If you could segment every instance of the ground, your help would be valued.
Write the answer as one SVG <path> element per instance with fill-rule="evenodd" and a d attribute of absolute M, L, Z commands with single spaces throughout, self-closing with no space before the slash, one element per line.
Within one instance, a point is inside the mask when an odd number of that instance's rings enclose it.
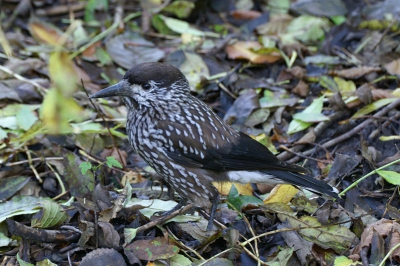
<path fill-rule="evenodd" d="M 400 67 L 399 6 L 395 0 L 371 1 L 336 0 L 332 1 L 261 1 L 253 0 L 163 1 L 20 1 L 4 0 L 1 7 L 0 40 L 0 243 L 1 265 L 79 265 L 238 265 L 396 265 L 400 263 L 399 191 Z M 304 166 L 317 178 L 337 188 L 342 199 L 333 201 L 287 185 L 273 187 L 260 184 L 238 185 L 215 183 L 222 197 L 214 230 L 206 232 L 207 220 L 202 212 L 192 211 L 190 206 L 161 217 L 155 212 L 171 210 L 179 198 L 129 146 L 125 130 L 126 108 L 118 98 L 91 100 L 87 96 L 120 80 L 126 70 L 140 63 L 158 61 L 177 66 L 189 80 L 193 95 L 204 101 L 231 126 L 248 134 L 266 146 L 282 160 Z"/>

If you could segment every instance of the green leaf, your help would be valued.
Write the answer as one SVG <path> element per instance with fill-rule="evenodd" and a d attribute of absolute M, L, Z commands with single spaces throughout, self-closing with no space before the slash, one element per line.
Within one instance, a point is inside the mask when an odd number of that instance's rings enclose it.
<path fill-rule="evenodd" d="M 389 183 L 390 183 L 394 185 L 400 185 L 400 173 L 392 171 L 382 170 L 378 170 L 377 173 Z"/>
<path fill-rule="evenodd" d="M 321 96 L 313 101 L 303 112 L 294 115 L 293 117 L 294 119 L 290 122 L 288 130 L 288 134 L 292 134 L 296 132 L 298 132 L 307 128 L 313 124 L 310 122 L 305 122 L 295 118 L 298 117 L 308 121 L 312 121 L 313 117 L 320 118 L 324 117 L 322 121 L 326 120 L 325 116 L 321 114 L 323 106 L 324 96 Z"/>
<path fill-rule="evenodd" d="M 399 98 L 388 98 L 384 99 L 381 99 L 374 102 L 365 106 L 357 111 L 351 118 L 352 119 L 353 119 L 366 115 L 375 111 L 382 107 L 387 105 L 397 100 Z"/>
<path fill-rule="evenodd" d="M 7 132 L 1 128 L 0 129 L 0 140 L 1 140 L 7 137 Z"/>
<path fill-rule="evenodd" d="M 301 15 L 291 21 L 287 28 L 287 35 L 291 35 L 304 43 L 308 43 L 313 42 L 320 40 L 324 38 L 325 32 L 329 31 L 330 23 L 328 19 L 307 15 Z"/>
<path fill-rule="evenodd" d="M 136 236 L 137 230 L 137 228 L 124 228 L 124 233 L 125 245 L 129 244 Z"/>
<path fill-rule="evenodd" d="M 252 196 L 242 195 L 239 194 L 237 189 L 235 185 L 232 185 L 232 186 L 227 198 L 228 202 L 238 211 L 241 211 L 242 207 L 250 204 L 257 205 L 262 205 L 263 201 L 257 198 Z"/>
<path fill-rule="evenodd" d="M 298 120 L 294 119 L 290 122 L 288 130 L 288 134 L 292 134 L 306 129 L 312 125 L 312 123 L 305 122 Z"/>
<path fill-rule="evenodd" d="M 192 27 L 190 24 L 185 21 L 167 17 L 162 15 L 159 16 L 161 17 L 167 26 L 169 28 L 175 32 L 182 34 L 184 33 L 193 35 L 194 36 L 204 36 L 215 37 L 219 37 L 220 35 L 215 33 L 209 32 L 204 32 Z"/>
<path fill-rule="evenodd" d="M 31 225 L 32 227 L 41 228 L 47 228 L 62 224 L 67 220 L 69 216 L 68 215 L 64 210 L 58 203 L 48 200 L 47 200 L 42 203 L 42 210 L 33 217 L 31 221 Z"/>
<path fill-rule="evenodd" d="M 26 131 L 38 120 L 37 116 L 32 112 L 30 108 L 25 105 L 23 106 L 22 106 L 16 116 L 17 123 L 20 128 Z"/>
<path fill-rule="evenodd" d="M 114 157 L 110 156 L 109 155 L 106 159 L 106 163 L 110 168 L 114 166 L 114 167 L 121 168 L 122 168 L 122 166 Z"/>
<path fill-rule="evenodd" d="M 316 122 L 329 121 L 329 117 L 326 116 L 322 114 L 310 113 L 297 113 L 293 115 L 293 119 L 299 120 L 303 122 L 316 123 Z"/>
<path fill-rule="evenodd" d="M 64 174 L 65 182 L 69 183 L 69 187 L 71 195 L 79 198 L 85 199 L 86 202 L 91 201 L 92 197 L 95 186 L 94 176 L 92 172 L 87 172 L 84 176 L 80 171 L 79 167 L 82 162 L 74 153 L 67 152 L 64 157 L 64 165 L 66 166 Z"/>
<path fill-rule="evenodd" d="M 319 84 L 323 87 L 331 91 L 331 92 L 335 92 L 339 91 L 338 85 L 337 84 L 331 77 L 327 76 L 321 76 L 319 79 Z"/>
<path fill-rule="evenodd" d="M 4 221 L 7 218 L 13 217 L 17 215 L 37 213 L 40 209 L 40 202 L 43 202 L 44 198 L 39 198 L 31 196 L 15 196 L 10 200 L 0 204 L 0 222 Z"/>
<path fill-rule="evenodd" d="M 188 17 L 195 6 L 195 4 L 189 1 L 186 1 L 178 0 L 173 2 L 164 8 L 163 11 L 171 13 L 175 15 L 179 18 L 184 18 Z"/>
<path fill-rule="evenodd" d="M 269 260 L 268 265 L 272 266 L 276 266 L 291 265 L 289 264 L 288 263 L 289 259 L 291 258 L 294 250 L 293 248 L 284 248 L 283 250 L 278 253 L 276 257 L 270 261 Z"/>
<path fill-rule="evenodd" d="M 19 253 L 17 253 L 17 260 L 20 266 L 34 266 L 34 264 L 32 264 L 21 259 L 19 255 Z"/>
<path fill-rule="evenodd" d="M 334 266 L 350 266 L 355 265 L 353 266 L 362 265 L 361 263 L 356 263 L 351 259 L 350 259 L 345 256 L 339 256 L 335 258 L 334 262 Z"/>
<path fill-rule="evenodd" d="M 90 162 L 82 162 L 79 166 L 80 170 L 81 168 L 81 173 L 84 174 L 85 174 L 91 169 L 92 169 L 93 166 L 92 165 Z"/>

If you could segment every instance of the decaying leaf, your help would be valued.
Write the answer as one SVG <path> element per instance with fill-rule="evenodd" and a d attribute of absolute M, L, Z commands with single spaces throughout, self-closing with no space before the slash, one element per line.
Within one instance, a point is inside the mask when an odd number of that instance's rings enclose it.
<path fill-rule="evenodd" d="M 251 41 L 239 41 L 235 43 L 226 47 L 226 52 L 230 59 L 247 59 L 253 63 L 258 64 L 273 63 L 279 60 L 281 57 L 280 53 L 276 50 L 272 50 L 268 52 L 259 52 L 263 47 L 259 42 Z"/>

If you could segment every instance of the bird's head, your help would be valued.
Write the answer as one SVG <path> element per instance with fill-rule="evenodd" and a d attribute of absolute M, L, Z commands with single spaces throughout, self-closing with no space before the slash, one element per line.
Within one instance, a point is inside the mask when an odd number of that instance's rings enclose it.
<path fill-rule="evenodd" d="M 190 88 L 187 80 L 180 70 L 170 65 L 156 62 L 149 62 L 140 64 L 128 70 L 121 81 L 116 84 L 106 88 L 90 96 L 90 98 L 101 98 L 117 96 L 121 97 L 126 105 L 131 108 L 150 107 L 158 102 L 167 102 L 172 101 L 178 97 L 186 96 L 190 94 Z"/>

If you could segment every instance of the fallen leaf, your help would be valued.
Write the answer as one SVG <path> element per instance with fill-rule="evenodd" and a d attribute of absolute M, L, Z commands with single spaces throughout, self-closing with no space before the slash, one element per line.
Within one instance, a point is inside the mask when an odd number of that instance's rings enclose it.
<path fill-rule="evenodd" d="M 253 41 L 239 41 L 231 45 L 228 45 L 225 50 L 228 55 L 229 59 L 246 59 L 256 64 L 273 63 L 279 60 L 281 57 L 280 53 L 275 50 L 271 50 L 271 52 L 267 53 L 258 53 L 254 51 L 264 48 L 259 42 Z"/>

